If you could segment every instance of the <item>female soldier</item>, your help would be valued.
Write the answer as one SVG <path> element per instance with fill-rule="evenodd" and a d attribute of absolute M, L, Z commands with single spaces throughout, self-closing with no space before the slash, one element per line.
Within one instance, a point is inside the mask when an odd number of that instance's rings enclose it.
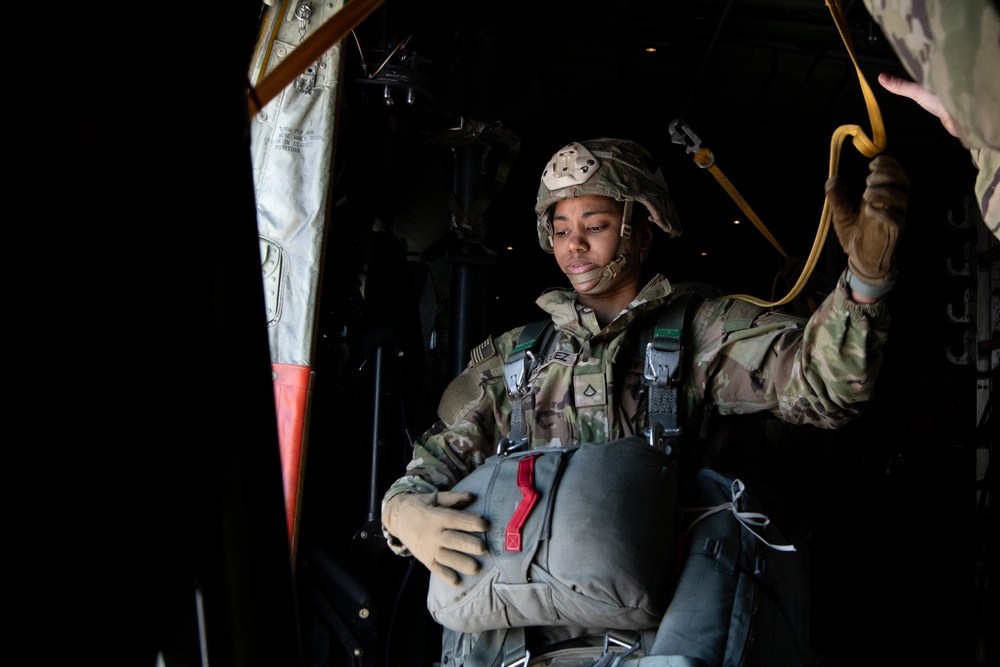
<path fill-rule="evenodd" d="M 635 343 L 641 324 L 685 291 L 658 274 L 644 285 L 641 270 L 658 227 L 672 238 L 682 231 L 668 190 L 645 149 L 631 141 L 606 138 L 569 144 L 553 156 L 543 170 L 535 209 L 540 247 L 552 254 L 573 288 L 546 290 L 536 302 L 551 317 L 553 338 L 521 379 L 528 390 L 515 400 L 505 381 L 505 366 L 526 327 L 519 327 L 483 342 L 472 354 L 467 369 L 447 387 L 438 410 L 440 420 L 417 440 L 407 472 L 384 495 L 382 517 L 386 539 L 395 553 L 417 557 L 437 577 L 454 586 L 480 571 L 488 520 L 466 509 L 476 494 L 449 490 L 522 432 L 527 450 L 610 442 L 633 436 L 650 440 L 649 389 Z M 871 396 L 890 319 L 882 298 L 894 285 L 894 249 L 902 231 L 909 181 L 895 160 L 882 155 L 873 161 L 860 208 L 853 206 L 836 176 L 827 185 L 836 233 L 850 261 L 833 292 L 807 321 L 775 313 L 734 298 L 710 298 L 700 302 L 685 333 L 679 393 L 682 414 L 698 420 L 706 411 L 724 415 L 766 411 L 790 423 L 836 429 L 861 413 Z M 450 636 L 446 629 L 445 660 L 478 666 L 473 649 L 480 636 Z M 583 630 L 549 631 L 545 643 Z M 481 664 L 498 664 L 502 657 L 490 654 Z"/>

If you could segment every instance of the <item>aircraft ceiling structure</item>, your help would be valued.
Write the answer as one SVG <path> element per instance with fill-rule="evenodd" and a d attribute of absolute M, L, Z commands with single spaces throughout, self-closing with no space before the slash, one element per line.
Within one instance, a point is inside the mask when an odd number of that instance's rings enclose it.
<path fill-rule="evenodd" d="M 691 155 L 670 139 L 669 123 L 682 118 L 716 157 L 719 166 L 781 244 L 795 256 L 807 256 L 820 220 L 833 130 L 846 123 L 871 128 L 858 76 L 826 4 L 818 0 L 634 0 L 574 3 L 570 6 L 517 0 L 509 3 L 442 3 L 432 12 L 411 3 L 388 2 L 348 39 L 348 103 L 342 127 L 378 127 L 382 134 L 367 132 L 366 159 L 381 151 L 382 164 L 368 170 L 393 179 L 392 190 L 374 188 L 383 223 L 393 226 L 413 255 L 437 253 L 453 215 L 440 191 L 454 185 L 447 138 L 474 123 L 503 128 L 520 138 L 519 152 L 482 220 L 488 248 L 497 254 L 503 279 L 497 289 L 529 294 L 536 279 L 562 284 L 536 243 L 532 209 L 541 165 L 555 150 L 571 141 L 609 135 L 638 140 L 650 149 L 670 184 L 685 230 L 680 240 L 657 244 L 674 278 L 720 282 L 725 289 L 751 290 L 765 299 L 783 259 L 751 225 L 732 226 L 745 216 L 715 180 L 694 164 Z M 890 95 L 874 81 L 881 71 L 908 76 L 860 0 L 842 2 L 857 60 L 875 93 L 888 131 L 887 153 L 920 161 L 928 151 L 940 151 L 963 166 L 944 175 L 960 184 L 973 173 L 961 146 L 943 131 L 939 122 L 911 101 Z M 402 43 L 409 54 L 417 94 L 411 107 L 399 93 L 390 105 L 368 77 L 384 55 Z M 848 146 L 842 159 L 843 174 L 863 184 L 867 160 Z M 506 148 L 494 145 L 483 163 L 486 179 L 492 178 Z M 516 268 L 531 262 L 534 279 Z M 761 271 L 747 277 L 747 264 L 761 265 Z"/>

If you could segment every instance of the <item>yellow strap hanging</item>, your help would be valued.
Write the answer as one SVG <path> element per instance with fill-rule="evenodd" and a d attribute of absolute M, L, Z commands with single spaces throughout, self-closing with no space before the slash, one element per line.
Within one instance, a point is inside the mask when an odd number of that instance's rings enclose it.
<path fill-rule="evenodd" d="M 837 174 L 843 141 L 849 136 L 853 136 L 853 145 L 866 157 L 873 158 L 884 149 L 886 141 L 884 124 L 874 94 L 858 64 L 846 25 L 846 19 L 839 0 L 825 0 L 856 70 L 865 100 L 874 139 L 870 139 L 861 127 L 855 124 L 842 125 L 835 130 L 832 136 L 828 179 Z M 699 138 L 683 123 L 678 127 L 679 119 L 671 123 L 670 129 L 674 143 L 688 143 L 687 151 L 693 153 L 695 162 L 711 173 L 761 232 L 784 257 L 788 256 L 736 189 L 719 169 L 710 150 L 701 147 Z M 809 255 L 797 281 L 788 294 L 778 301 L 770 302 L 746 294 L 735 294 L 731 296 L 768 308 L 784 305 L 796 298 L 805 286 L 815 267 L 828 234 L 831 216 L 828 201 L 824 199 L 824 205 L 819 226 Z"/>
<path fill-rule="evenodd" d="M 757 228 L 785 258 L 789 257 L 787 253 L 778 242 L 715 163 L 715 158 L 711 151 L 702 147 L 700 139 L 687 124 L 677 118 L 669 125 L 669 130 L 673 143 L 687 144 L 687 152 L 693 153 L 694 160 L 699 166 L 708 170 L 731 196 L 731 197 L 748 216 Z"/>

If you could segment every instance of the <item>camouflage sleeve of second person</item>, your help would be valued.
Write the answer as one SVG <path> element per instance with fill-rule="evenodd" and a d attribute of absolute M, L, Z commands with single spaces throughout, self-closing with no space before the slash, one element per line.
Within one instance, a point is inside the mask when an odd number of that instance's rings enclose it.
<path fill-rule="evenodd" d="M 872 304 L 860 304 L 851 300 L 842 274 L 835 289 L 803 326 L 801 318 L 769 312 L 745 301 L 726 298 L 709 302 L 700 309 L 693 325 L 690 358 L 693 366 L 690 390 L 698 393 L 708 405 L 722 414 L 738 414 L 767 411 L 792 424 L 810 424 L 823 428 L 838 428 L 859 415 L 870 401 L 880 366 L 890 318 L 884 299 Z"/>
<path fill-rule="evenodd" d="M 979 171 L 974 190 L 981 216 L 994 235 L 1000 239 L 1000 105 L 1000 6 L 995 0 L 864 0 L 864 4 L 913 80 L 937 97 L 956 126 L 961 141 L 971 152 L 972 159 Z"/>
<path fill-rule="evenodd" d="M 994 236 L 1000 239 L 1000 151 L 989 148 L 979 148 L 971 151 L 974 164 L 978 170 L 978 174 L 974 189 L 977 203 L 984 221 Z"/>

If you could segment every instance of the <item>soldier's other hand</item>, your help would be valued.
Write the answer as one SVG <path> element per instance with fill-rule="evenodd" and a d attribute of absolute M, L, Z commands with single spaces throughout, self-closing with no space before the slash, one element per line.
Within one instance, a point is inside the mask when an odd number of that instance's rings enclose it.
<path fill-rule="evenodd" d="M 903 232 L 908 201 L 909 179 L 896 159 L 886 155 L 878 155 L 869 165 L 870 171 L 860 205 L 855 204 L 841 178 L 836 175 L 828 180 L 826 189 L 836 235 L 848 258 L 848 267 L 852 275 L 849 281 L 853 290 L 865 297 L 876 298 L 889 291 L 895 280 L 895 261 L 896 247 Z"/>
<path fill-rule="evenodd" d="M 453 586 L 460 585 L 460 574 L 474 575 L 480 571 L 480 563 L 475 557 L 486 553 L 485 540 L 474 533 L 484 533 L 488 528 L 488 522 L 482 516 L 462 510 L 476 498 L 472 493 L 443 491 L 432 493 L 411 493 L 395 495 L 383 506 L 382 519 L 385 527 L 407 547 L 412 554 L 434 574 Z"/>
<path fill-rule="evenodd" d="M 958 126 L 938 96 L 924 88 L 921 84 L 884 73 L 878 75 L 878 82 L 888 91 L 894 94 L 911 99 L 927 111 L 940 119 L 943 126 L 954 137 L 964 140 Z"/>

